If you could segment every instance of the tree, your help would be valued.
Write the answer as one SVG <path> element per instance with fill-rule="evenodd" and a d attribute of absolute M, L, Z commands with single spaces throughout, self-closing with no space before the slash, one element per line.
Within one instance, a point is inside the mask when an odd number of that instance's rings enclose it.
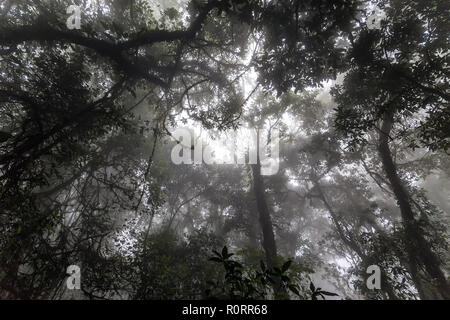
<path fill-rule="evenodd" d="M 81 299 L 199 299 L 208 297 L 317 299 L 337 290 L 340 296 L 375 299 L 448 298 L 448 283 L 444 276 L 448 255 L 448 218 L 444 215 L 448 165 L 448 63 L 447 59 L 448 5 L 437 1 L 375 0 L 289 0 L 247 1 L 241 0 L 165 1 L 159 5 L 145 0 L 77 1 L 82 13 L 80 29 L 71 29 L 66 26 L 68 1 L 39 0 L 35 1 L 2 1 L 0 12 L 0 297 L 15 299 L 64 298 L 72 293 L 65 290 L 66 267 L 75 264 L 82 269 Z M 172 134 L 179 125 L 203 128 L 203 143 L 247 125 L 261 137 L 256 146 L 257 155 L 269 152 L 264 140 L 272 140 L 276 129 L 280 134 L 279 171 L 265 177 L 263 158 L 250 165 L 176 164 L 170 160 L 174 149 L 194 155 L 196 142 L 187 146 Z M 374 263 L 382 269 L 382 289 L 374 292 L 365 286 L 366 268 Z M 325 88 L 337 77 L 332 99 Z M 211 250 L 226 247 L 208 263 Z M 381 13 L 380 24 L 372 10 Z"/>
<path fill-rule="evenodd" d="M 411 195 L 400 176 L 390 146 L 392 140 L 397 139 L 409 141 L 409 145 L 414 148 L 421 146 L 434 150 L 441 149 L 445 151 L 448 147 L 448 130 L 444 129 L 448 122 L 446 107 L 450 98 L 446 93 L 448 86 L 448 75 L 445 71 L 447 62 L 440 52 L 449 47 L 445 40 L 449 27 L 442 24 L 449 9 L 447 5 L 433 1 L 391 2 L 380 1 L 376 3 L 386 14 L 380 29 L 370 28 L 362 21 L 349 51 L 348 68 L 343 85 L 336 87 L 334 93 L 339 105 L 338 109 L 337 126 L 351 137 L 355 143 L 367 141 L 367 132 L 378 130 L 378 152 L 390 187 L 396 197 L 404 225 L 410 272 L 422 298 L 441 298 L 448 299 L 450 291 L 449 285 L 442 271 L 440 258 L 430 248 L 429 241 L 424 236 L 424 231 L 417 219 Z M 422 266 L 427 274 L 428 280 L 422 280 L 421 270 Z M 432 288 L 426 289 L 426 282 L 435 283 Z M 418 114 L 421 120 L 418 122 L 411 118 Z"/>

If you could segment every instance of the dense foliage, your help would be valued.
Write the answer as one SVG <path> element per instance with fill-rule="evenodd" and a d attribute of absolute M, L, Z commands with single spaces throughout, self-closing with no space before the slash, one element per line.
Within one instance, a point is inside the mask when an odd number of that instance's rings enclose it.
<path fill-rule="evenodd" d="M 449 56 L 450 2 L 437 0 L 236 0 L 150 1 L 146 0 L 76 1 L 63 0 L 7 1 L 0 2 L 0 298 L 5 299 L 326 299 L 450 299 L 450 256 L 448 248 L 450 228 L 449 175 L 450 117 Z M 278 172 L 263 176 L 260 159 L 251 164 L 175 164 L 170 157 L 176 146 L 193 157 L 200 138 L 204 146 L 237 129 L 250 127 L 269 141 L 279 132 Z M 80 290 L 67 290 L 67 266 L 79 265 L 82 277 Z M 180 141 L 173 137 L 173 129 L 185 126 L 204 133 L 191 142 Z M 381 288 L 371 290 L 366 284 L 368 266 L 380 266 Z M 68 6 L 76 4 L 81 10 L 80 28 L 67 28 Z"/>

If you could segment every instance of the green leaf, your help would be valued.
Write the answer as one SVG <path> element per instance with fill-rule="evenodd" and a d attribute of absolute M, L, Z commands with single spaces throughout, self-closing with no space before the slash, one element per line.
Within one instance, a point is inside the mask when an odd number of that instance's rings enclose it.
<path fill-rule="evenodd" d="M 295 286 L 296 285 L 289 285 L 288 288 L 294 293 L 299 296 L 300 296 L 300 294 L 298 290 Z"/>
<path fill-rule="evenodd" d="M 338 294 L 326 291 L 320 291 L 321 294 L 328 296 L 339 296 Z"/>
<path fill-rule="evenodd" d="M 228 255 L 228 250 L 226 246 L 224 246 L 222 250 L 222 255 L 225 259 Z"/>
<path fill-rule="evenodd" d="M 224 261 L 220 258 L 214 257 L 212 257 L 207 260 L 211 261 L 221 263 Z"/>
<path fill-rule="evenodd" d="M 311 281 L 310 284 L 310 290 L 313 292 L 315 292 L 315 287 L 313 283 Z"/>
<path fill-rule="evenodd" d="M 291 265 L 292 264 L 292 260 L 289 260 L 287 261 L 283 264 L 282 269 L 281 269 L 283 273 L 287 271 Z"/>

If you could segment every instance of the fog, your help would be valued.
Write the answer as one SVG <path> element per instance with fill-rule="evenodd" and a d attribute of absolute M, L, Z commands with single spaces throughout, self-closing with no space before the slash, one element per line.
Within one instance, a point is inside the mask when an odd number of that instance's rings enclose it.
<path fill-rule="evenodd" d="M 322 300 L 450 300 L 450 257 L 448 247 L 450 229 L 449 88 L 448 46 L 450 3 L 428 0 L 280 1 L 147 1 L 143 0 L 83 1 L 50 0 L 0 2 L 0 299 L 78 299 L 177 300 L 181 299 Z"/>

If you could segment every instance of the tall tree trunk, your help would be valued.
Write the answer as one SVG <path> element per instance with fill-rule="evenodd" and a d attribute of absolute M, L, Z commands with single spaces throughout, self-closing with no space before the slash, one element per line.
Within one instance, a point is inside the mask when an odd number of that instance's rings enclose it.
<path fill-rule="evenodd" d="M 249 214 L 247 226 L 248 245 L 251 249 L 256 250 L 260 247 L 259 238 L 260 233 L 261 235 L 261 230 L 260 225 L 258 221 L 259 220 L 258 215 L 259 217 L 258 211 L 252 206 L 249 211 Z"/>
<path fill-rule="evenodd" d="M 253 180 L 255 197 L 256 197 L 256 202 L 259 215 L 259 220 L 262 231 L 263 237 L 263 247 L 265 251 L 267 264 L 270 269 L 276 266 L 277 249 L 273 229 L 273 227 L 270 214 L 265 195 L 265 189 L 263 180 L 260 171 L 260 165 L 258 160 L 258 164 L 252 165 Z"/>
<path fill-rule="evenodd" d="M 266 262 L 269 269 L 277 266 L 277 250 L 273 228 L 273 226 L 265 194 L 265 188 L 263 179 L 261 173 L 261 167 L 259 153 L 259 131 L 257 128 L 257 146 L 256 150 L 257 154 L 257 162 L 258 163 L 251 165 L 253 177 L 253 185 L 259 217 L 259 220 L 263 236 L 263 240 L 262 242 L 266 257 Z M 274 288 L 275 298 L 287 297 L 281 289 L 281 279 L 275 278 Z"/>
<path fill-rule="evenodd" d="M 441 269 L 439 259 L 431 249 L 429 243 L 423 236 L 414 218 L 414 214 L 411 204 L 411 199 L 398 174 L 396 166 L 389 147 L 389 137 L 393 124 L 393 113 L 389 112 L 385 114 L 379 136 L 379 141 L 378 150 L 381 158 L 384 171 L 387 177 L 400 209 L 402 220 L 405 230 L 405 242 L 411 275 L 419 293 L 421 299 L 450 299 L 450 286 L 447 282 Z M 422 279 L 421 270 L 423 265 L 432 282 L 428 283 Z"/>

